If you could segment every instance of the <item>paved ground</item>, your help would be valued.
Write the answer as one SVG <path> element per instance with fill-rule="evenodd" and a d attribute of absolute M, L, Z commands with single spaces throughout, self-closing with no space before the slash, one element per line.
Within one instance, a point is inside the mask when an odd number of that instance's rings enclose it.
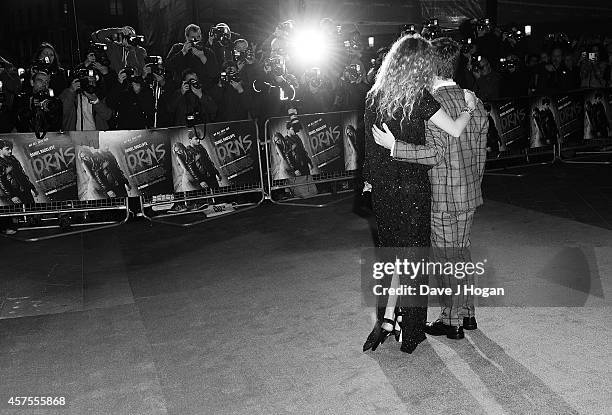
<path fill-rule="evenodd" d="M 612 169 L 608 167 L 534 167 L 526 178 L 488 177 L 485 181 L 486 204 L 476 215 L 473 234 L 474 256 L 488 259 L 487 282 L 506 286 L 512 300 L 504 307 L 480 307 L 479 328 L 460 341 L 429 337 L 411 356 L 400 352 L 398 343 L 390 341 L 373 353 L 362 353 L 361 347 L 372 326 L 372 309 L 361 305 L 359 252 L 372 244 L 370 222 L 351 213 L 350 201 L 323 209 L 268 206 L 188 230 L 136 222 L 121 228 L 30 245 L 0 239 L 3 268 L 0 284 L 0 414 L 347 414 L 609 414 L 612 407 L 612 366 L 610 309 L 612 259 Z M 13 408 L 7 402 L 11 396 L 65 396 L 66 407 L 53 409 Z"/>

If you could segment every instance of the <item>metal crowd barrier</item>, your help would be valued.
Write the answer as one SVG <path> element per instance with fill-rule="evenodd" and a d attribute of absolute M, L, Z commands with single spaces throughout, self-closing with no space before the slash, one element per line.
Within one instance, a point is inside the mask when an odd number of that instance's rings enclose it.
<path fill-rule="evenodd" d="M 257 163 L 259 174 L 259 182 L 250 184 L 228 186 L 217 189 L 208 188 L 199 190 L 162 195 L 140 196 L 141 215 L 150 222 L 186 228 L 192 227 L 219 218 L 257 208 L 265 199 L 265 194 L 261 156 L 261 150 L 259 144 L 259 131 L 255 123 L 255 144 L 257 148 Z M 259 195 L 259 200 L 251 202 L 244 202 L 236 201 L 236 196 L 250 194 Z M 171 209 L 177 205 L 184 205 L 186 210 L 182 212 L 172 212 Z M 192 219 L 187 221 L 182 220 L 186 218 Z M 153 214 L 158 211 L 162 213 Z"/>
<path fill-rule="evenodd" d="M 20 204 L 0 207 L 0 217 L 17 219 L 19 227 L 17 233 L 13 235 L 1 234 L 6 238 L 27 242 L 33 242 L 52 239 L 110 228 L 119 226 L 127 222 L 130 216 L 130 211 L 128 205 L 128 198 L 111 198 L 102 200 L 82 201 L 60 201 L 45 203 L 38 203 L 31 205 Z M 102 214 L 115 211 L 122 215 L 115 220 L 107 220 L 89 221 L 89 214 Z M 47 231 L 60 229 L 59 233 L 51 233 Z"/>
<path fill-rule="evenodd" d="M 265 194 L 265 198 L 274 204 L 303 207 L 324 208 L 354 197 L 354 191 L 353 182 L 357 177 L 354 171 L 343 171 L 301 176 L 277 180 L 273 179 L 270 163 L 274 144 L 269 135 L 269 123 L 274 120 L 287 119 L 287 117 L 274 117 L 267 120 L 264 125 L 265 137 L 265 148 L 267 187 L 268 192 Z M 275 198 L 275 195 L 280 191 L 290 190 L 300 188 L 307 188 L 313 186 L 317 189 L 316 193 L 306 197 L 292 196 L 284 198 Z M 352 193 L 348 196 L 335 197 L 333 200 L 323 203 L 312 203 L 300 202 L 304 200 L 315 200 L 320 197 L 341 195 L 346 193 Z M 329 114 L 351 113 L 353 111 L 340 111 L 332 113 L 306 114 L 302 116 L 315 116 Z M 330 188 L 320 191 L 323 184 L 329 184 Z M 346 188 L 337 188 L 342 182 L 347 182 Z"/>

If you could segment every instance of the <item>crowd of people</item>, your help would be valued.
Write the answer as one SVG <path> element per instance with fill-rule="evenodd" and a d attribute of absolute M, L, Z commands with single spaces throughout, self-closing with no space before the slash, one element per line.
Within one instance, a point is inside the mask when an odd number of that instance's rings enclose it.
<path fill-rule="evenodd" d="M 258 45 L 243 38 L 223 22 L 213 26 L 205 36 L 199 26 L 190 23 L 184 30 L 184 40 L 171 46 L 166 56 L 150 56 L 144 46 L 144 39 L 131 27 L 101 29 L 91 34 L 91 41 L 78 66 L 69 70 L 63 67 L 53 44 L 42 43 L 24 70 L 0 57 L 0 133 L 87 130 L 132 129 L 179 126 L 195 123 L 219 122 L 287 115 L 288 108 L 297 108 L 300 113 L 310 113 L 364 109 L 365 97 L 389 48 L 374 48 L 363 45 L 362 37 L 355 25 L 338 25 L 327 18 L 321 20 L 308 42 L 320 42 L 307 50 L 296 40 L 299 29 L 292 20 L 279 24 L 271 35 Z M 612 40 L 608 38 L 587 38 L 572 40 L 562 33 L 548 35 L 541 54 L 527 53 L 526 34 L 516 27 L 496 28 L 486 20 L 474 20 L 454 33 L 463 45 L 456 79 L 462 87 L 472 90 L 484 101 L 510 96 L 555 92 L 585 87 L 606 87 L 611 84 Z M 450 35 L 430 21 L 424 25 L 423 35 L 430 38 Z M 313 51 L 327 53 L 318 63 L 302 58 Z M 415 30 L 413 25 L 405 25 L 400 32 L 405 34 Z"/>

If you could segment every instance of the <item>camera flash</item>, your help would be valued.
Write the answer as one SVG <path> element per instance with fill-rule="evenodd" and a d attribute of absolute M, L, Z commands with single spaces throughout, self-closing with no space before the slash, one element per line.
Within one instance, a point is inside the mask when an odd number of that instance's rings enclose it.
<path fill-rule="evenodd" d="M 369 47 L 374 47 L 374 38 L 375 37 L 371 36 L 369 37 L 368 38 L 368 43 Z"/>
<path fill-rule="evenodd" d="M 526 25 L 524 28 L 525 35 L 529 36 L 530 34 L 531 36 L 531 25 Z"/>
<path fill-rule="evenodd" d="M 467 44 L 471 44 L 472 43 L 472 39 L 470 38 L 467 39 Z"/>
<path fill-rule="evenodd" d="M 54 97 L 54 93 L 53 89 L 50 88 L 49 91 L 49 95 L 50 97 Z"/>

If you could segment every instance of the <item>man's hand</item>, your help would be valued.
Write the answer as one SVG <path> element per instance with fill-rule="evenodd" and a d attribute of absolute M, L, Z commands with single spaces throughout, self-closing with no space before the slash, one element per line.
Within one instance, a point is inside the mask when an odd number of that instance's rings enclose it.
<path fill-rule="evenodd" d="M 369 182 L 365 181 L 364 182 L 364 186 L 362 192 L 362 193 L 371 192 L 372 190 L 372 186 Z"/>
<path fill-rule="evenodd" d="M 119 71 L 118 76 L 118 82 L 121 84 L 123 84 L 124 80 L 127 78 L 127 74 L 126 74 L 124 69 L 123 69 Z"/>
<path fill-rule="evenodd" d="M 466 89 L 464 89 L 464 98 L 466 102 L 466 106 L 472 110 L 476 109 L 477 98 L 474 93 L 470 90 Z"/>
<path fill-rule="evenodd" d="M 186 42 L 183 44 L 182 51 L 183 55 L 185 55 L 190 52 L 189 51 L 193 49 L 193 45 L 192 42 Z"/>
<path fill-rule="evenodd" d="M 199 183 L 200 187 L 202 188 L 206 188 L 209 186 L 206 184 L 207 183 L 203 181 Z"/>
<path fill-rule="evenodd" d="M 94 62 L 92 65 L 95 69 L 99 71 L 102 75 L 107 75 L 109 72 L 109 68 L 106 66 L 105 66 L 98 62 Z"/>
<path fill-rule="evenodd" d="M 114 192 L 115 191 L 109 190 L 107 193 L 109 197 L 113 198 L 117 196 L 116 195 Z"/>
<path fill-rule="evenodd" d="M 154 80 L 155 79 L 158 83 L 159 85 L 163 87 L 165 84 L 165 78 L 162 76 L 155 73 L 153 73 Z"/>
<path fill-rule="evenodd" d="M 230 80 L 230 85 L 240 94 L 244 93 L 244 89 L 241 83 Z"/>
<path fill-rule="evenodd" d="M 76 78 L 71 82 L 70 89 L 73 93 L 76 93 L 80 88 L 80 82 L 78 78 Z"/>
<path fill-rule="evenodd" d="M 396 140 L 394 136 L 389 129 L 385 122 L 382 124 L 384 131 L 380 130 L 376 125 L 373 126 L 372 131 L 374 138 L 376 143 L 390 150 L 394 144 Z"/>
<path fill-rule="evenodd" d="M 15 196 L 16 197 L 12 197 L 11 200 L 14 204 L 20 204 L 22 203 L 20 199 L 21 198 L 19 198 Z"/>
<path fill-rule="evenodd" d="M 143 71 L 143 77 L 145 77 L 149 75 L 150 73 L 151 75 L 151 67 L 147 65 L 147 67 L 146 65 Z"/>
<path fill-rule="evenodd" d="M 181 94 L 184 95 L 188 90 L 189 92 L 190 87 L 189 83 L 187 81 L 183 81 L 181 88 Z"/>
<path fill-rule="evenodd" d="M 192 92 L 200 99 L 202 98 L 203 93 L 201 88 L 202 87 L 198 88 L 191 87 Z"/>

